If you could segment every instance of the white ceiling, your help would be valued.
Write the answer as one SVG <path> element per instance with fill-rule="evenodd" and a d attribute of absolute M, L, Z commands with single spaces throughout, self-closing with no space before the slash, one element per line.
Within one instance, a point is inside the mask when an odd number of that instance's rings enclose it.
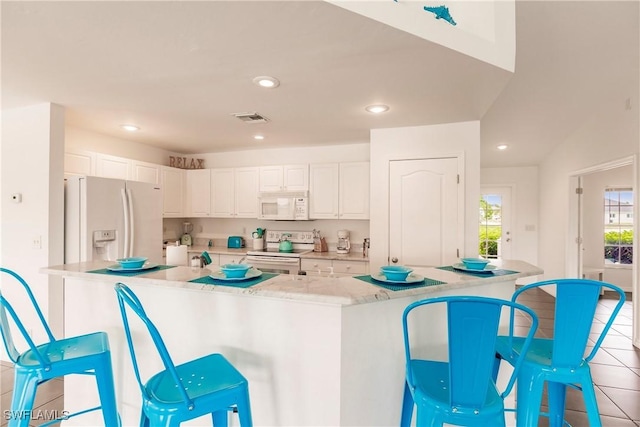
<path fill-rule="evenodd" d="M 1 2 L 2 108 L 52 101 L 67 108 L 67 124 L 185 154 L 272 147 L 336 144 L 368 142 L 371 128 L 421 125 L 482 119 L 482 167 L 535 165 L 558 143 L 606 104 L 626 108 L 626 98 L 637 103 L 639 18 L 638 2 L 537 1 L 516 3 L 517 25 L 516 73 L 512 74 L 325 2 L 308 1 L 88 2 Z M 268 90 L 253 85 L 252 78 L 259 75 L 272 75 L 281 80 L 280 88 Z M 271 120 L 265 124 L 246 124 L 230 114 L 256 111 Z M 366 104 L 387 103 L 392 110 L 376 117 L 364 111 Z M 126 133 L 118 125 L 129 122 L 142 127 L 138 133 Z M 497 153 L 495 145 L 506 142 L 511 149 Z M 262 132 L 267 139 L 256 142 L 251 135 Z"/>

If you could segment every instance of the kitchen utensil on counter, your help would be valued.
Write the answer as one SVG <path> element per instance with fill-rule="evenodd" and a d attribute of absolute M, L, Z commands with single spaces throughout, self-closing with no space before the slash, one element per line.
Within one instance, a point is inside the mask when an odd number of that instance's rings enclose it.
<path fill-rule="evenodd" d="M 193 231 L 193 225 L 189 222 L 184 222 L 183 225 L 183 234 L 181 237 L 181 244 L 184 245 L 191 246 L 192 244 L 192 237 L 190 233 Z"/>
<path fill-rule="evenodd" d="M 336 252 L 339 254 L 345 254 L 349 253 L 350 249 L 350 242 L 349 238 L 350 234 L 348 230 L 338 230 L 337 234 L 338 236 L 338 242 L 336 248 Z"/>
<path fill-rule="evenodd" d="M 239 236 L 229 236 L 228 239 L 227 247 L 230 248 L 244 248 L 245 246 L 245 241 L 243 237 Z"/>
<path fill-rule="evenodd" d="M 253 241 L 253 245 L 252 245 L 254 250 L 260 250 L 264 249 L 264 238 L 262 237 L 258 238 L 253 238 L 252 243 Z"/>
<path fill-rule="evenodd" d="M 257 228 L 256 231 L 252 232 L 252 237 L 255 239 L 262 238 L 266 230 L 266 229 L 261 228 Z"/>
<path fill-rule="evenodd" d="M 188 247 L 185 245 L 169 245 L 166 249 L 166 265 L 189 266 L 188 259 Z"/>
<path fill-rule="evenodd" d="M 313 234 L 313 239 L 314 247 L 313 251 L 316 252 L 320 252 L 322 251 L 321 240 L 320 231 L 315 229 L 314 228 L 312 232 Z"/>
<path fill-rule="evenodd" d="M 280 239 L 278 248 L 279 252 L 293 252 L 293 244 L 289 239 L 291 236 L 291 234 L 285 233 L 283 233 Z"/>

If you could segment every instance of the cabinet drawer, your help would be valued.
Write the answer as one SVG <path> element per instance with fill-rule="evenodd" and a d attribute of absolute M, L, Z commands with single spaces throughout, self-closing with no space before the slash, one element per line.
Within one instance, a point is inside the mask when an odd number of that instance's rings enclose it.
<path fill-rule="evenodd" d="M 316 271 L 320 270 L 324 271 L 328 271 L 332 264 L 332 260 L 318 259 L 301 259 L 301 269 L 305 271 Z"/>
<path fill-rule="evenodd" d="M 368 263 L 364 262 L 341 261 L 335 260 L 333 262 L 334 272 L 338 273 L 357 274 L 366 274 L 368 270 Z"/>

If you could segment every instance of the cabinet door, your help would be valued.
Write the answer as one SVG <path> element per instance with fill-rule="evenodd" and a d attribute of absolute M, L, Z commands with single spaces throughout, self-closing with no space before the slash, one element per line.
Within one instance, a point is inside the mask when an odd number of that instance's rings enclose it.
<path fill-rule="evenodd" d="M 283 166 L 283 188 L 287 191 L 305 191 L 309 190 L 309 166 L 306 164 L 302 165 L 287 165 Z"/>
<path fill-rule="evenodd" d="M 370 171 L 369 162 L 355 162 L 351 163 L 340 163 L 339 196 L 339 217 L 342 219 L 369 219 L 369 213 Z"/>
<path fill-rule="evenodd" d="M 234 169 L 230 168 L 225 168 L 221 169 L 211 169 L 211 216 L 225 218 L 233 217 L 235 212 L 234 209 L 234 196 L 235 192 L 234 175 Z"/>
<path fill-rule="evenodd" d="M 102 177 L 126 180 L 131 179 L 130 166 L 130 161 L 129 159 L 106 155 L 98 153 L 96 156 L 96 175 Z"/>
<path fill-rule="evenodd" d="M 257 218 L 258 214 L 258 203 L 259 169 L 255 167 L 249 167 L 245 168 L 235 168 L 235 213 L 237 217 L 246 218 Z"/>
<path fill-rule="evenodd" d="M 146 182 L 158 185 L 161 179 L 160 174 L 160 166 L 156 164 L 149 163 L 137 161 L 132 161 L 131 165 L 132 175 L 132 180 Z"/>
<path fill-rule="evenodd" d="M 162 167 L 162 178 L 163 200 L 163 217 L 184 217 L 184 202 L 183 195 L 185 191 L 184 177 L 185 171 L 180 169 L 169 167 Z"/>
<path fill-rule="evenodd" d="M 326 273 L 330 272 L 330 267 L 332 267 L 332 261 L 329 259 L 304 259 L 304 257 L 301 261 L 301 268 L 303 271 L 320 273 L 318 272 Z"/>
<path fill-rule="evenodd" d="M 261 192 L 266 192 L 283 191 L 283 170 L 282 166 L 266 166 L 259 168 L 259 187 Z"/>
<path fill-rule="evenodd" d="M 206 217 L 210 215 L 211 199 L 211 175 L 209 169 L 201 169 L 197 170 L 187 170 L 187 197 L 188 213 L 190 216 L 201 217 Z"/>
<path fill-rule="evenodd" d="M 69 151 L 65 152 L 64 161 L 64 172 L 65 177 L 83 175 L 90 176 L 95 174 L 95 153 L 78 151 Z"/>
<path fill-rule="evenodd" d="M 329 163 L 327 164 L 310 164 L 310 190 L 309 194 L 310 204 L 309 219 L 338 219 L 339 189 L 339 167 L 338 163 Z"/>

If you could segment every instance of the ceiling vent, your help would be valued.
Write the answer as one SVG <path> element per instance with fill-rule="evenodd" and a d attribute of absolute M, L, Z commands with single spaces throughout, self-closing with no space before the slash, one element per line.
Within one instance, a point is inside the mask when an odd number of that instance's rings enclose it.
<path fill-rule="evenodd" d="M 237 113 L 231 114 L 236 117 L 242 121 L 248 123 L 265 123 L 269 120 L 267 118 L 255 112 L 251 113 Z"/>

